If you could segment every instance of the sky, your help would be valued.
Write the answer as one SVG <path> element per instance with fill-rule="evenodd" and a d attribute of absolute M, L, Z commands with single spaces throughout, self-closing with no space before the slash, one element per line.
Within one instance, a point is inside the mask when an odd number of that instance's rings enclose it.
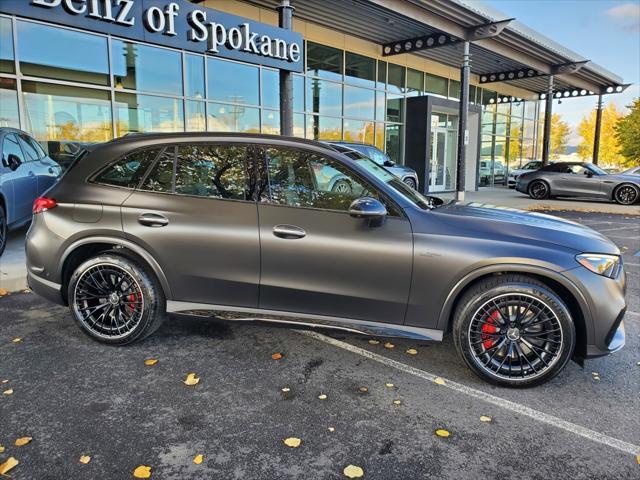
<path fill-rule="evenodd" d="M 506 18 L 514 17 L 520 22 L 623 78 L 624 83 L 633 83 L 624 93 L 604 96 L 605 103 L 613 102 L 620 111 L 635 98 L 640 97 L 640 0 L 467 0 L 471 3 L 476 2 L 487 5 L 504 13 Z M 560 105 L 554 100 L 553 111 L 560 114 L 574 131 L 570 141 L 570 145 L 578 145 L 580 138 L 575 131 L 580 121 L 597 104 L 597 97 L 584 97 L 564 100 Z"/>

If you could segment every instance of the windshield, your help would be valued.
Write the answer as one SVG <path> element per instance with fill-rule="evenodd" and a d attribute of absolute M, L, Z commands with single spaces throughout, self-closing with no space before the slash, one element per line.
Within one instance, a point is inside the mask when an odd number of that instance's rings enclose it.
<path fill-rule="evenodd" d="M 403 183 L 399 178 L 380 166 L 369 158 L 364 157 L 355 160 L 356 163 L 374 175 L 414 204 L 420 208 L 425 210 L 434 208 L 442 204 L 441 200 L 435 197 L 429 197 L 425 196 Z"/>
<path fill-rule="evenodd" d="M 591 164 L 593 165 L 589 165 L 589 169 L 593 171 L 595 174 L 600 175 L 607 175 L 607 172 L 606 172 L 595 165 Z"/>
<path fill-rule="evenodd" d="M 530 162 L 526 164 L 523 168 L 523 169 L 528 170 L 538 169 L 540 166 L 540 162 L 534 161 L 535 162 Z"/>

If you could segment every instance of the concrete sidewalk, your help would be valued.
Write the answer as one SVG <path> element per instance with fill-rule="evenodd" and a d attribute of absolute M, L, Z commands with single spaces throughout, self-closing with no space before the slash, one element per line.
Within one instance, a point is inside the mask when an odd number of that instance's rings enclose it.
<path fill-rule="evenodd" d="M 11 232 L 10 232 L 5 250 L 0 258 L 0 290 L 6 290 L 10 292 L 25 289 L 27 288 L 26 273 L 26 263 L 24 247 L 27 226 Z"/>

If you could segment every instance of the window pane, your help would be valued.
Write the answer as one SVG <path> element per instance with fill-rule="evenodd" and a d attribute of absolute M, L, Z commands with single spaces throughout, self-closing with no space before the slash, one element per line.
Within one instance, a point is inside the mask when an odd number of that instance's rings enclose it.
<path fill-rule="evenodd" d="M 262 112 L 262 133 L 278 135 L 280 134 L 280 116 L 279 111 L 269 110 L 264 109 Z"/>
<path fill-rule="evenodd" d="M 248 169 L 246 163 L 246 148 L 241 146 L 197 145 L 179 147 L 176 169 L 175 193 L 188 195 L 239 200 L 245 200 L 249 199 L 247 191 L 248 179 L 247 175 Z"/>
<path fill-rule="evenodd" d="M 496 92 L 484 89 L 482 91 L 482 104 L 485 105 L 493 105 L 494 110 L 495 109 L 496 97 Z"/>
<path fill-rule="evenodd" d="M 130 132 L 173 132 L 184 131 L 184 118 L 182 100 L 170 98 L 126 93 L 116 93 L 115 99 L 116 105 L 116 116 L 117 120 L 116 127 L 118 137 Z"/>
<path fill-rule="evenodd" d="M 0 127 L 8 127 L 19 128 L 18 99 L 15 80 L 6 78 L 0 78 Z"/>
<path fill-rule="evenodd" d="M 404 97 L 398 95 L 388 94 L 387 99 L 386 113 L 387 121 L 396 122 L 403 122 Z"/>
<path fill-rule="evenodd" d="M 508 116 L 500 114 L 496 114 L 496 118 L 495 135 L 506 135 L 507 131 L 507 126 Z"/>
<path fill-rule="evenodd" d="M 449 80 L 449 97 L 452 98 L 457 99 L 459 100 L 461 96 L 461 85 L 459 81 L 455 80 Z M 470 102 L 473 103 L 473 101 L 471 98 L 471 86 L 470 88 L 469 96 L 470 98 Z"/>
<path fill-rule="evenodd" d="M 344 87 L 344 116 L 348 116 L 369 119 L 373 120 L 375 113 L 375 91 L 346 85 Z"/>
<path fill-rule="evenodd" d="M 208 79 L 209 87 L 208 91 L 210 99 L 237 103 L 259 105 L 259 69 L 253 66 L 211 58 L 208 58 Z"/>
<path fill-rule="evenodd" d="M 109 85 L 109 71 L 106 38 L 82 33 L 61 28 L 26 22 L 18 21 L 18 54 L 21 72 L 25 75 L 104 85 Z"/>
<path fill-rule="evenodd" d="M 499 103 L 497 106 L 497 111 L 498 113 L 507 115 L 510 113 L 510 109 L 511 105 L 510 103 Z"/>
<path fill-rule="evenodd" d="M 279 73 L 280 72 L 266 69 L 262 69 L 262 101 L 261 105 L 266 107 L 279 108 L 280 106 L 279 79 Z"/>
<path fill-rule="evenodd" d="M 379 149 L 383 151 L 385 150 L 384 146 L 385 136 L 385 125 L 382 123 L 377 123 L 376 125 L 374 145 Z"/>
<path fill-rule="evenodd" d="M 377 88 L 382 88 L 382 89 L 386 88 L 387 78 L 387 62 L 379 61 L 378 62 L 378 67 L 377 84 Z"/>
<path fill-rule="evenodd" d="M 186 101 L 186 131 L 206 131 L 206 123 L 205 102 L 195 101 Z"/>
<path fill-rule="evenodd" d="M 93 180 L 96 183 L 135 189 L 142 179 L 146 171 L 151 165 L 160 152 L 161 148 L 152 148 L 137 151 L 127 155 L 97 175 Z"/>
<path fill-rule="evenodd" d="M 294 117 L 293 136 L 301 138 L 305 138 L 305 114 L 294 113 Z"/>
<path fill-rule="evenodd" d="M 511 111 L 511 115 L 515 117 L 522 117 L 524 109 L 524 102 L 514 102 L 516 103 L 512 103 Z"/>
<path fill-rule="evenodd" d="M 404 92 L 405 88 L 405 68 L 402 66 L 389 63 L 388 66 L 388 90 L 396 92 Z"/>
<path fill-rule="evenodd" d="M 0 73 L 15 73 L 14 55 L 13 34 L 11 19 L 4 17 L 0 17 Z"/>
<path fill-rule="evenodd" d="M 305 77 L 298 75 L 293 75 L 293 105 L 294 111 L 304 112 L 305 108 L 304 94 L 305 92 Z"/>
<path fill-rule="evenodd" d="M 141 189 L 149 191 L 169 193 L 173 191 L 173 180 L 175 153 L 175 147 L 168 147 L 161 155 L 154 167 L 142 186 Z"/>
<path fill-rule="evenodd" d="M 338 49 L 321 45 L 311 42 L 307 42 L 307 72 L 312 75 L 330 79 L 342 80 L 343 64 L 343 51 Z"/>
<path fill-rule="evenodd" d="M 21 148 L 19 144 L 16 136 L 12 134 L 9 134 L 4 136 L 2 147 L 2 160 L 5 165 L 9 165 L 9 155 L 15 155 L 20 161 L 20 163 L 24 163 L 25 159 Z"/>
<path fill-rule="evenodd" d="M 376 60 L 372 58 L 350 52 L 346 52 L 345 57 L 345 82 L 356 84 L 373 88 L 375 87 L 376 73 Z"/>
<path fill-rule="evenodd" d="M 65 141 L 98 142 L 109 141 L 112 137 L 112 118 L 109 92 L 105 91 L 27 81 L 23 81 L 22 85 L 25 108 L 25 130 L 29 131 L 39 141 Z"/>
<path fill-rule="evenodd" d="M 426 92 L 434 94 L 444 96 L 448 96 L 448 79 L 436 75 L 426 74 Z"/>
<path fill-rule="evenodd" d="M 526 138 L 533 138 L 534 136 L 535 122 L 532 120 L 524 120 L 523 127 L 523 136 Z"/>
<path fill-rule="evenodd" d="M 536 101 L 525 101 L 524 104 L 524 114 L 525 118 L 531 119 L 535 119 L 536 107 Z"/>
<path fill-rule="evenodd" d="M 473 85 L 469 85 L 469 99 L 470 103 L 477 103 L 476 100 L 476 94 L 480 89 Z"/>
<path fill-rule="evenodd" d="M 393 161 L 399 164 L 403 164 L 402 159 L 402 153 L 401 149 L 402 145 L 403 127 L 400 125 L 386 125 L 386 129 L 385 133 L 386 139 L 386 152 Z"/>
<path fill-rule="evenodd" d="M 38 160 L 43 157 L 40 154 L 41 150 L 37 149 L 34 144 L 30 138 L 21 134 L 17 136 L 19 142 L 25 156 L 26 161 L 33 161 Z"/>
<path fill-rule="evenodd" d="M 386 116 L 386 96 L 385 92 L 381 91 L 376 91 L 376 106 L 375 119 L 379 121 L 384 121 Z"/>
<path fill-rule="evenodd" d="M 375 123 L 348 119 L 344 119 L 344 140 L 354 142 L 370 144 L 374 144 L 374 124 Z"/>
<path fill-rule="evenodd" d="M 112 59 L 115 87 L 150 92 L 178 95 L 183 95 L 182 79 L 181 56 L 180 52 L 117 40 L 112 40 Z"/>
<path fill-rule="evenodd" d="M 310 78 L 307 82 L 307 111 L 318 113 L 338 116 L 342 115 L 342 84 Z"/>
<path fill-rule="evenodd" d="M 282 149 L 270 148 L 266 150 L 269 169 L 269 183 L 272 203 L 284 205 L 346 211 L 354 200 L 366 194 L 376 196 L 375 191 L 370 187 L 366 187 L 343 165 L 331 159 L 309 152 L 292 149 Z"/>
<path fill-rule="evenodd" d="M 342 120 L 339 118 L 327 117 L 323 117 L 316 115 L 307 115 L 307 134 L 305 138 L 317 140 L 342 140 Z"/>
<path fill-rule="evenodd" d="M 418 95 L 422 93 L 424 89 L 424 77 L 423 72 L 408 68 L 407 71 L 407 91 L 414 95 Z"/>
<path fill-rule="evenodd" d="M 204 57 L 186 54 L 185 58 L 186 90 L 185 94 L 187 96 L 199 98 L 205 98 L 205 84 L 204 61 Z"/>
<path fill-rule="evenodd" d="M 246 107 L 242 105 L 231 105 L 215 103 L 210 103 L 208 114 L 208 131 L 233 132 L 259 133 L 260 129 L 259 118 L 259 108 Z"/>

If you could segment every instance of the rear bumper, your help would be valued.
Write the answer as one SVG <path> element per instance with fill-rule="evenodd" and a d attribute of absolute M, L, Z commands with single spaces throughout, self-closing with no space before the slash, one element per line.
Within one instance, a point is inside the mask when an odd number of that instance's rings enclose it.
<path fill-rule="evenodd" d="M 35 293 L 55 303 L 63 305 L 65 304 L 61 291 L 61 285 L 42 278 L 29 271 L 27 273 L 27 282 L 30 289 Z"/>

